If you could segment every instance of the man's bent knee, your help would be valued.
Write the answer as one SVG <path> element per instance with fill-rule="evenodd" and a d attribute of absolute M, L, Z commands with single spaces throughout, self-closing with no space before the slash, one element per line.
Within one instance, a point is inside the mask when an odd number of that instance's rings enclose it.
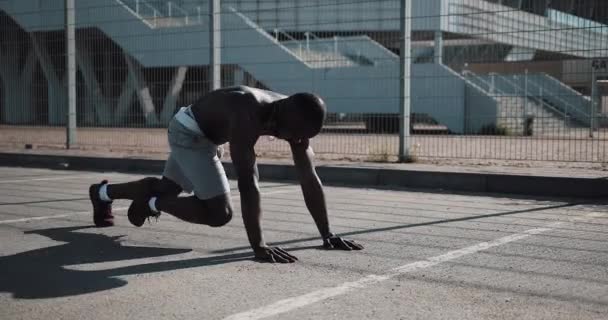
<path fill-rule="evenodd" d="M 217 197 L 206 200 L 205 201 L 207 212 L 206 216 L 207 218 L 207 224 L 212 227 L 220 227 L 225 225 L 230 222 L 233 216 L 233 211 L 229 196 L 227 195 L 223 195 Z"/>
<path fill-rule="evenodd" d="M 219 212 L 216 212 L 212 213 L 208 222 L 208 225 L 212 227 L 220 227 L 225 225 L 231 221 L 233 215 L 232 213 L 232 209 L 227 207 L 225 209 Z"/>

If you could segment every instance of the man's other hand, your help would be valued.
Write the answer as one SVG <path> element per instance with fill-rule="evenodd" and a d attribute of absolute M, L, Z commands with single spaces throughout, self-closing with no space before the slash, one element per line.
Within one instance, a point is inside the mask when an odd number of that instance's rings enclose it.
<path fill-rule="evenodd" d="M 277 247 L 261 247 L 254 250 L 255 254 L 255 258 L 259 260 L 274 263 L 292 263 L 298 260 L 296 257 L 291 255 L 281 248 Z"/>
<path fill-rule="evenodd" d="M 352 240 L 344 239 L 340 237 L 335 235 L 330 235 L 332 236 L 326 237 L 323 241 L 323 247 L 326 249 L 331 249 L 348 250 L 346 251 L 355 250 L 363 250 L 363 245 L 359 244 Z"/>

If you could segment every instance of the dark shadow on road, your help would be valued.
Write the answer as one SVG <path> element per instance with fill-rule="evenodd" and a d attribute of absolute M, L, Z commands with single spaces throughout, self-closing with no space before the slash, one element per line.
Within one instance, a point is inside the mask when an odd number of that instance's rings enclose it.
<path fill-rule="evenodd" d="M 388 231 L 411 228 L 416 227 L 433 225 L 472 220 L 495 217 L 512 215 L 530 212 L 540 211 L 563 208 L 576 206 L 582 203 L 568 203 L 564 204 L 529 209 L 503 212 L 481 215 L 472 216 L 450 219 L 439 220 L 427 222 L 394 226 L 370 229 L 360 230 L 342 233 L 340 233 L 340 236 L 348 236 Z M 320 241 L 319 237 L 311 237 L 307 238 L 303 238 L 271 243 L 275 246 L 284 245 L 288 245 L 303 242 L 316 240 Z M 215 253 L 224 253 L 239 250 L 243 250 L 250 247 L 235 247 L 226 249 L 212 251 Z"/>
<path fill-rule="evenodd" d="M 67 242 L 56 246 L 37 249 L 8 256 L 0 257 L 0 292 L 11 292 L 15 298 L 28 299 L 34 299 L 70 296 L 102 291 L 125 286 L 127 281 L 118 277 L 129 275 L 158 272 L 221 264 L 243 260 L 251 260 L 251 253 L 232 254 L 214 257 L 209 257 L 150 263 L 111 269 L 90 271 L 74 270 L 69 266 L 82 264 L 119 261 L 175 255 L 193 251 L 189 249 L 162 248 L 146 247 L 124 246 L 117 240 L 123 236 L 113 237 L 102 234 L 79 232 L 93 227 L 87 226 L 81 226 L 27 231 L 26 234 L 38 234 L 57 241 Z"/>

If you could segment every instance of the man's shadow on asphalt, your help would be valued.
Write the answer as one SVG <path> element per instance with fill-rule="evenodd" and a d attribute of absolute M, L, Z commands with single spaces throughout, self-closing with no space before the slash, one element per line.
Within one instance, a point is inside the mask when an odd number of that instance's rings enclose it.
<path fill-rule="evenodd" d="M 158 257 L 181 254 L 192 251 L 189 249 L 159 248 L 147 247 L 125 246 L 117 241 L 120 237 L 111 237 L 106 235 L 81 232 L 76 231 L 92 228 L 91 226 L 80 226 L 27 231 L 24 233 L 41 235 L 57 241 L 68 242 L 55 246 L 37 249 L 8 256 L 0 257 L 0 292 L 11 292 L 15 298 L 34 299 L 71 296 L 111 289 L 127 285 L 127 281 L 117 277 L 146 273 L 150 273 L 212 265 L 252 259 L 251 253 L 230 254 L 214 257 L 197 258 L 175 261 L 166 261 L 92 271 L 72 270 L 69 266 L 81 264 L 119 261 L 134 259 Z"/>

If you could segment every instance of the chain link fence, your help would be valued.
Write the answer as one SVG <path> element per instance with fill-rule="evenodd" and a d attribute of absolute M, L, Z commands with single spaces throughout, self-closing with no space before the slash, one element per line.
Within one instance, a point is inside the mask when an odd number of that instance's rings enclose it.
<path fill-rule="evenodd" d="M 219 86 L 246 85 L 290 94 L 305 91 L 317 93 L 328 103 L 329 113 L 322 133 L 312 141 L 315 152 L 321 158 L 394 161 L 399 154 L 399 129 L 402 121 L 409 121 L 410 132 L 404 135 L 411 159 L 473 159 L 607 163 L 608 157 L 608 5 L 607 1 L 455 0 L 411 0 L 411 33 L 403 35 L 400 26 L 404 1 L 394 0 L 227 0 L 219 1 L 219 64 Z M 188 105 L 214 88 L 213 77 L 210 1 L 199 0 L 77 0 L 74 8 L 75 82 L 75 139 L 69 148 L 106 151 L 168 152 L 165 127 L 178 108 Z M 66 29 L 66 7 L 64 1 L 0 0 L 0 147 L 65 148 L 70 108 Z M 285 142 L 262 137 L 255 148 L 259 154 L 271 157 L 289 156 L 289 148 Z M 400 66 L 401 44 L 405 38 L 412 48 L 403 55 L 410 66 L 410 74 L 402 74 Z M 411 87 L 404 100 L 399 91 L 401 76 L 408 79 Z M 409 119 L 399 116 L 405 101 L 408 106 Z"/>

